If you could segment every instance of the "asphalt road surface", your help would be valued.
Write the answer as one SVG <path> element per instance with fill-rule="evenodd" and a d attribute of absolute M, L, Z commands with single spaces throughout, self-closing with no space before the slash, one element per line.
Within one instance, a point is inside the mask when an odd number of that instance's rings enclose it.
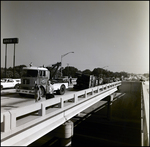
<path fill-rule="evenodd" d="M 2 90 L 1 91 L 1 112 L 7 110 L 12 109 L 10 108 L 15 108 L 16 106 L 16 108 L 24 106 L 30 104 L 35 103 L 35 101 L 34 96 L 30 95 L 24 96 L 26 97 L 21 97 L 17 92 L 16 94 L 16 89 L 4 89 Z M 76 91 L 72 88 L 70 88 L 67 90 L 66 91 L 65 95 L 72 93 L 74 91 Z M 59 97 L 60 95 L 55 94 L 55 97 Z M 41 101 L 45 101 L 47 99 L 43 98 L 42 99 Z"/>

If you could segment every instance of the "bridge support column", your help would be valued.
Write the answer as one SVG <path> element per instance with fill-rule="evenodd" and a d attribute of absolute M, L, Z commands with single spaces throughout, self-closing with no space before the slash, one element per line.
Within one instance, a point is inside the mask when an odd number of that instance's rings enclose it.
<path fill-rule="evenodd" d="M 60 146 L 71 146 L 71 138 L 73 135 L 73 122 L 69 120 L 69 121 L 66 122 L 60 126 L 55 130 L 54 129 L 54 134 L 56 137 L 60 138 Z"/>
<path fill-rule="evenodd" d="M 108 96 L 104 99 L 107 101 L 107 119 L 110 120 L 111 119 L 112 111 L 112 103 L 114 96 L 114 94 L 112 94 Z"/>

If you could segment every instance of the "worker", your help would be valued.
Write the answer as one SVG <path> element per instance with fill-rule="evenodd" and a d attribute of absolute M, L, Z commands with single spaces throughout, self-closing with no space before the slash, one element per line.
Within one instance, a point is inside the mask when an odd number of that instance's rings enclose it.
<path fill-rule="evenodd" d="M 70 86 L 72 83 L 72 78 L 73 77 L 69 76 L 69 80 Z"/>
<path fill-rule="evenodd" d="M 35 92 L 35 96 L 34 94 L 35 102 L 37 102 L 41 99 L 40 94 L 40 88 L 36 83 L 35 81 L 35 88 L 34 86 Z"/>
<path fill-rule="evenodd" d="M 53 98 L 54 97 L 54 93 L 52 92 L 54 92 L 54 88 L 53 85 L 52 85 L 50 80 L 48 80 L 47 83 L 47 88 L 46 99 Z"/>

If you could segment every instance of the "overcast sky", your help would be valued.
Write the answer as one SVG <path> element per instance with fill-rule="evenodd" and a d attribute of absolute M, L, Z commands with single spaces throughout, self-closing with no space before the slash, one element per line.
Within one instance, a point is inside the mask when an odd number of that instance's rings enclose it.
<path fill-rule="evenodd" d="M 76 67 L 80 70 L 88 69 L 93 70 L 94 68 L 108 66 L 106 69 L 115 72 L 119 72 L 123 71 L 131 73 L 145 73 L 149 72 L 149 1 L 114 1 L 110 2 L 104 1 L 50 1 L 1 1 L 1 67 L 5 67 L 5 44 L 3 44 L 3 38 L 19 38 L 19 42 L 16 46 L 16 54 L 15 65 L 26 65 L 28 66 L 31 61 L 36 66 L 40 66 L 44 64 L 46 66 L 62 61 L 60 56 L 73 51 L 75 53 L 70 53 L 62 58 L 63 67 L 67 66 L 67 65 Z M 13 67 L 13 57 L 14 45 L 10 43 L 7 47 L 7 67 Z"/>

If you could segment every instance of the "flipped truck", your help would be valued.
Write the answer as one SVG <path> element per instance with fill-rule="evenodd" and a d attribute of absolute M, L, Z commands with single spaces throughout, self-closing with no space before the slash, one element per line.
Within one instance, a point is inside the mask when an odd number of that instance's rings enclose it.
<path fill-rule="evenodd" d="M 76 76 L 77 78 L 75 86 L 74 84 L 74 89 L 80 89 L 81 90 L 97 86 L 102 84 L 103 83 L 103 79 L 99 77 L 93 76 L 95 75 L 84 74 L 80 72 L 76 72 Z"/>
<path fill-rule="evenodd" d="M 75 86 L 74 84 L 74 89 L 78 89 L 81 90 L 93 87 L 104 84 L 118 81 L 120 80 L 114 77 L 103 77 L 103 78 L 100 76 L 96 76 L 88 74 L 84 74 L 80 72 L 76 72 L 76 76 L 77 78 Z"/>
<path fill-rule="evenodd" d="M 17 93 L 19 93 L 19 95 L 23 96 L 27 94 L 31 95 L 35 95 L 35 82 L 41 90 L 40 95 L 42 97 L 49 93 L 49 89 L 47 89 L 47 85 L 49 80 L 50 80 L 53 87 L 53 90 L 51 94 L 54 94 L 54 92 L 59 93 L 57 94 L 63 95 L 68 87 L 68 82 L 66 82 L 62 80 L 54 78 L 58 69 L 61 64 L 61 62 L 57 62 L 57 63 L 52 65 L 52 67 L 33 67 L 31 63 L 29 67 L 23 67 L 23 69 L 22 73 L 23 73 L 21 77 L 21 83 L 17 89 L 16 90 Z"/>

